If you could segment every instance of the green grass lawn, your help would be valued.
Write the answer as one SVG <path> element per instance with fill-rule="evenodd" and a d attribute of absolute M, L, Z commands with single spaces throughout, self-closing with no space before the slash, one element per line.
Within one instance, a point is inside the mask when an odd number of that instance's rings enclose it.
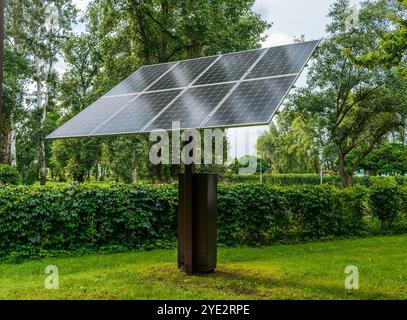
<path fill-rule="evenodd" d="M 0 299 L 7 299 L 407 299 L 407 236 L 394 236 L 352 240 L 344 240 L 292 245 L 283 245 L 261 248 L 219 248 L 217 272 L 213 274 L 188 276 L 178 270 L 176 266 L 176 250 L 159 250 L 148 252 L 134 252 L 122 254 L 97 255 L 69 258 L 60 258 L 31 261 L 20 264 L 0 264 Z M 359 290 L 350 291 L 344 288 L 345 267 L 352 264 L 359 267 Z M 48 290 L 44 288 L 45 267 L 51 264 L 58 266 L 60 290 Z"/>

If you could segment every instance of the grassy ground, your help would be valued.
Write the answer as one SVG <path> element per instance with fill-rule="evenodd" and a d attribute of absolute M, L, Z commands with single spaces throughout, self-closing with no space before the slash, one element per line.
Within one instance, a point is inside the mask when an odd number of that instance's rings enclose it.
<path fill-rule="evenodd" d="M 176 250 L 160 250 L 149 252 L 135 252 L 123 254 L 95 255 L 82 257 L 39 260 L 16 265 L 8 264 L 0 264 L 0 299 L 7 299 L 402 299 L 407 299 L 407 236 L 397 236 L 350 240 L 345 240 L 295 245 L 284 245 L 262 248 L 220 248 L 219 252 L 217 273 L 207 275 L 186 276 L 176 268 Z M 48 290 L 44 289 L 45 267 L 51 264 L 58 266 L 60 290 Z M 345 290 L 344 283 L 346 276 L 344 270 L 347 265 L 356 265 L 359 269 L 360 290 Z"/>

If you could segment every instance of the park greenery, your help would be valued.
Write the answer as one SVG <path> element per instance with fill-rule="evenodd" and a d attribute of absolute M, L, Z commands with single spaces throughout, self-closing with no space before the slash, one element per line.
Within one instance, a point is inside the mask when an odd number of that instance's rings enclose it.
<path fill-rule="evenodd" d="M 103 251 L 124 251 L 134 249 L 148 249 L 171 248 L 176 246 L 178 194 L 177 184 L 150 185 L 112 184 L 103 185 L 93 184 L 56 185 L 47 187 L 35 186 L 8 186 L 0 189 L 0 259 L 14 262 L 29 258 L 34 258 L 71 253 L 85 253 Z M 247 245 L 259 246 L 280 243 L 292 243 L 336 238 L 363 237 L 375 235 L 407 233 L 407 188 L 394 181 L 384 180 L 367 187 L 360 184 L 350 188 L 343 188 L 330 185 L 304 185 L 278 186 L 267 183 L 223 183 L 218 188 L 218 243 L 228 246 Z"/>
<path fill-rule="evenodd" d="M 48 134 L 85 108 L 142 65 L 258 48 L 264 39 L 263 33 L 273 26 L 252 11 L 254 0 L 134 1 L 128 0 L 106 1 L 92 1 L 85 12 L 79 12 L 71 1 L 54 0 L 36 1 L 23 0 L 19 1 L 6 1 L 6 21 L 4 109 L 0 117 L 0 162 L 17 168 L 25 185 L 39 182 L 43 185 L 49 180 L 84 182 L 98 180 L 111 180 L 136 183 L 141 180 L 153 182 L 170 181 L 181 169 L 176 165 L 151 165 L 148 160 L 148 152 L 151 146 L 147 135 L 70 139 L 51 141 L 44 139 Z M 351 186 L 355 172 L 371 175 L 405 175 L 407 162 L 406 136 L 407 88 L 405 73 L 406 2 L 402 0 L 365 0 L 361 5 L 358 24 L 348 26 L 349 0 L 336 0 L 330 10 L 326 34 L 310 66 L 306 88 L 295 90 L 270 126 L 270 131 L 259 139 L 257 148 L 261 158 L 257 170 L 267 174 L 290 173 L 319 173 L 321 169 L 326 173 L 340 176 L 343 186 Z M 220 173 L 229 174 L 238 172 L 239 164 L 236 160 L 230 167 L 215 170 Z M 84 31 L 80 33 L 72 31 L 77 23 L 82 23 Z M 295 41 L 302 41 L 307 38 L 300 37 Z"/>
<path fill-rule="evenodd" d="M 281 245 L 259 248 L 250 248 L 246 247 L 218 249 L 219 260 L 217 272 L 209 275 L 196 275 L 187 277 L 182 273 L 177 271 L 176 261 L 177 253 L 174 249 L 107 254 L 98 254 L 76 257 L 53 257 L 12 265 L 0 262 L 0 298 L 5 299 L 76 299 L 86 300 L 101 299 L 157 299 L 161 300 L 194 299 L 226 300 L 231 299 L 324 299 L 370 299 L 385 300 L 406 299 L 405 280 L 407 273 L 405 266 L 407 237 L 403 236 L 388 236 L 360 239 L 327 241 L 290 245 Z M 359 290 L 345 290 L 343 283 L 348 274 L 344 274 L 344 268 L 351 263 L 358 266 L 361 276 Z M 60 271 L 59 290 L 48 290 L 42 285 L 47 275 L 42 272 L 47 265 L 58 265 Z"/>
<path fill-rule="evenodd" d="M 0 297 L 15 298 L 255 298 L 405 298 L 405 248 L 407 229 L 407 44 L 407 0 L 362 0 L 357 23 L 349 24 L 350 0 L 335 0 L 329 11 L 326 33 L 308 67 L 306 86 L 293 90 L 257 144 L 258 158 L 250 154 L 221 166 L 195 165 L 196 172 L 219 172 L 218 214 L 219 273 L 187 278 L 175 272 L 178 194 L 176 178 L 183 168 L 179 165 L 151 164 L 148 157 L 152 145 L 147 134 L 73 139 L 47 140 L 46 136 L 91 104 L 141 66 L 145 65 L 260 48 L 266 31 L 273 26 L 252 10 L 254 0 L 92 0 L 85 12 L 79 12 L 71 0 L 5 1 L 4 107 L 0 114 Z M 60 290 L 39 290 L 34 268 L 40 269 L 51 260 L 66 271 Z M 344 291 L 337 276 L 350 261 L 362 264 L 364 287 L 354 292 Z M 258 167 L 254 175 L 239 175 L 239 169 L 254 160 Z M 224 138 L 224 159 L 228 158 L 228 140 Z M 84 32 L 73 31 L 79 22 Z M 303 34 L 294 41 L 309 40 Z M 394 272 L 388 274 L 389 264 Z"/>
<path fill-rule="evenodd" d="M 321 43 L 314 61 L 310 68 L 306 87 L 300 89 L 292 96 L 285 109 L 280 114 L 276 122 L 271 125 L 270 132 L 262 137 L 258 144 L 259 153 L 271 162 L 275 172 L 283 173 L 288 172 L 299 173 L 318 172 L 321 165 L 327 172 L 336 172 L 340 175 L 343 186 L 349 186 L 356 171 L 363 169 L 370 174 L 405 174 L 406 153 L 405 149 L 406 135 L 407 97 L 407 88 L 405 79 L 393 69 L 374 64 L 365 65 L 355 64 L 350 54 L 372 56 L 388 37 L 389 32 L 395 32 L 392 17 L 406 11 L 402 3 L 395 1 L 364 1 L 360 11 L 358 24 L 350 28 L 346 23 L 348 0 L 335 1 L 329 14 L 331 21 L 326 30 L 328 35 Z M 382 152 L 393 156 L 381 158 L 379 163 L 374 164 L 370 162 Z M 400 163 L 401 167 L 394 166 L 393 161 Z M 393 46 L 393 50 L 399 50 L 398 46 Z M 399 52 L 405 58 L 405 51 Z M 400 64 L 406 63 L 401 59 Z"/>

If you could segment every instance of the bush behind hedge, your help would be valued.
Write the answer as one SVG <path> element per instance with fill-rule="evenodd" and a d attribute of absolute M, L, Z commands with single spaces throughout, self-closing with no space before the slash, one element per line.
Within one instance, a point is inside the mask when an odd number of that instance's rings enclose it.
<path fill-rule="evenodd" d="M 320 176 L 316 174 L 264 174 L 262 177 L 263 183 L 282 186 L 301 185 L 320 185 Z M 372 176 L 356 176 L 352 178 L 353 185 L 360 185 L 369 187 L 378 183 L 395 183 L 401 186 L 407 186 L 407 176 L 394 176 L 390 177 Z M 222 177 L 225 182 L 230 183 L 257 183 L 261 180 L 259 175 L 226 175 Z M 324 175 L 323 180 L 323 184 L 333 185 L 334 186 L 341 186 L 341 180 L 339 176 L 335 175 Z"/>
<path fill-rule="evenodd" d="M 10 186 L 0 188 L 0 256 L 16 259 L 39 256 L 56 252 L 70 252 L 78 250 L 94 251 L 108 249 L 149 249 L 175 246 L 176 240 L 177 184 L 156 186 L 148 185 L 135 186 L 115 184 L 109 187 L 86 185 L 74 185 L 67 187 L 44 187 Z M 380 203 L 370 199 L 377 194 L 362 186 L 345 189 L 336 188 L 331 186 L 305 186 L 279 187 L 261 184 L 246 184 L 220 185 L 218 195 L 218 235 L 219 243 L 227 245 L 251 245 L 301 241 L 325 238 L 359 236 L 370 234 L 369 226 L 374 225 L 370 219 L 375 219 L 372 214 L 389 205 L 396 205 L 397 219 L 393 220 L 385 232 L 406 232 L 407 189 L 399 186 L 389 199 L 382 197 Z M 392 185 L 379 187 L 384 195 L 389 193 L 386 188 L 396 188 Z"/>
<path fill-rule="evenodd" d="M 14 185 L 18 185 L 20 183 L 22 179 L 20 174 L 17 170 L 17 169 L 9 165 L 5 164 L 0 164 L 0 184 L 3 185 L 10 184 Z"/>

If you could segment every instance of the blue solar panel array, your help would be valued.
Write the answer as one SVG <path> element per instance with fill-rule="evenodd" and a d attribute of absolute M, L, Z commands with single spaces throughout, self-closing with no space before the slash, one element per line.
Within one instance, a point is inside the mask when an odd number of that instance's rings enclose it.
<path fill-rule="evenodd" d="M 142 67 L 97 101 L 67 122 L 47 137 L 58 138 L 125 134 L 151 131 L 159 129 L 170 130 L 174 121 L 180 122 L 180 129 L 224 127 L 268 124 L 290 90 L 318 45 L 318 40 L 301 43 L 195 59 L 147 66 Z"/>

